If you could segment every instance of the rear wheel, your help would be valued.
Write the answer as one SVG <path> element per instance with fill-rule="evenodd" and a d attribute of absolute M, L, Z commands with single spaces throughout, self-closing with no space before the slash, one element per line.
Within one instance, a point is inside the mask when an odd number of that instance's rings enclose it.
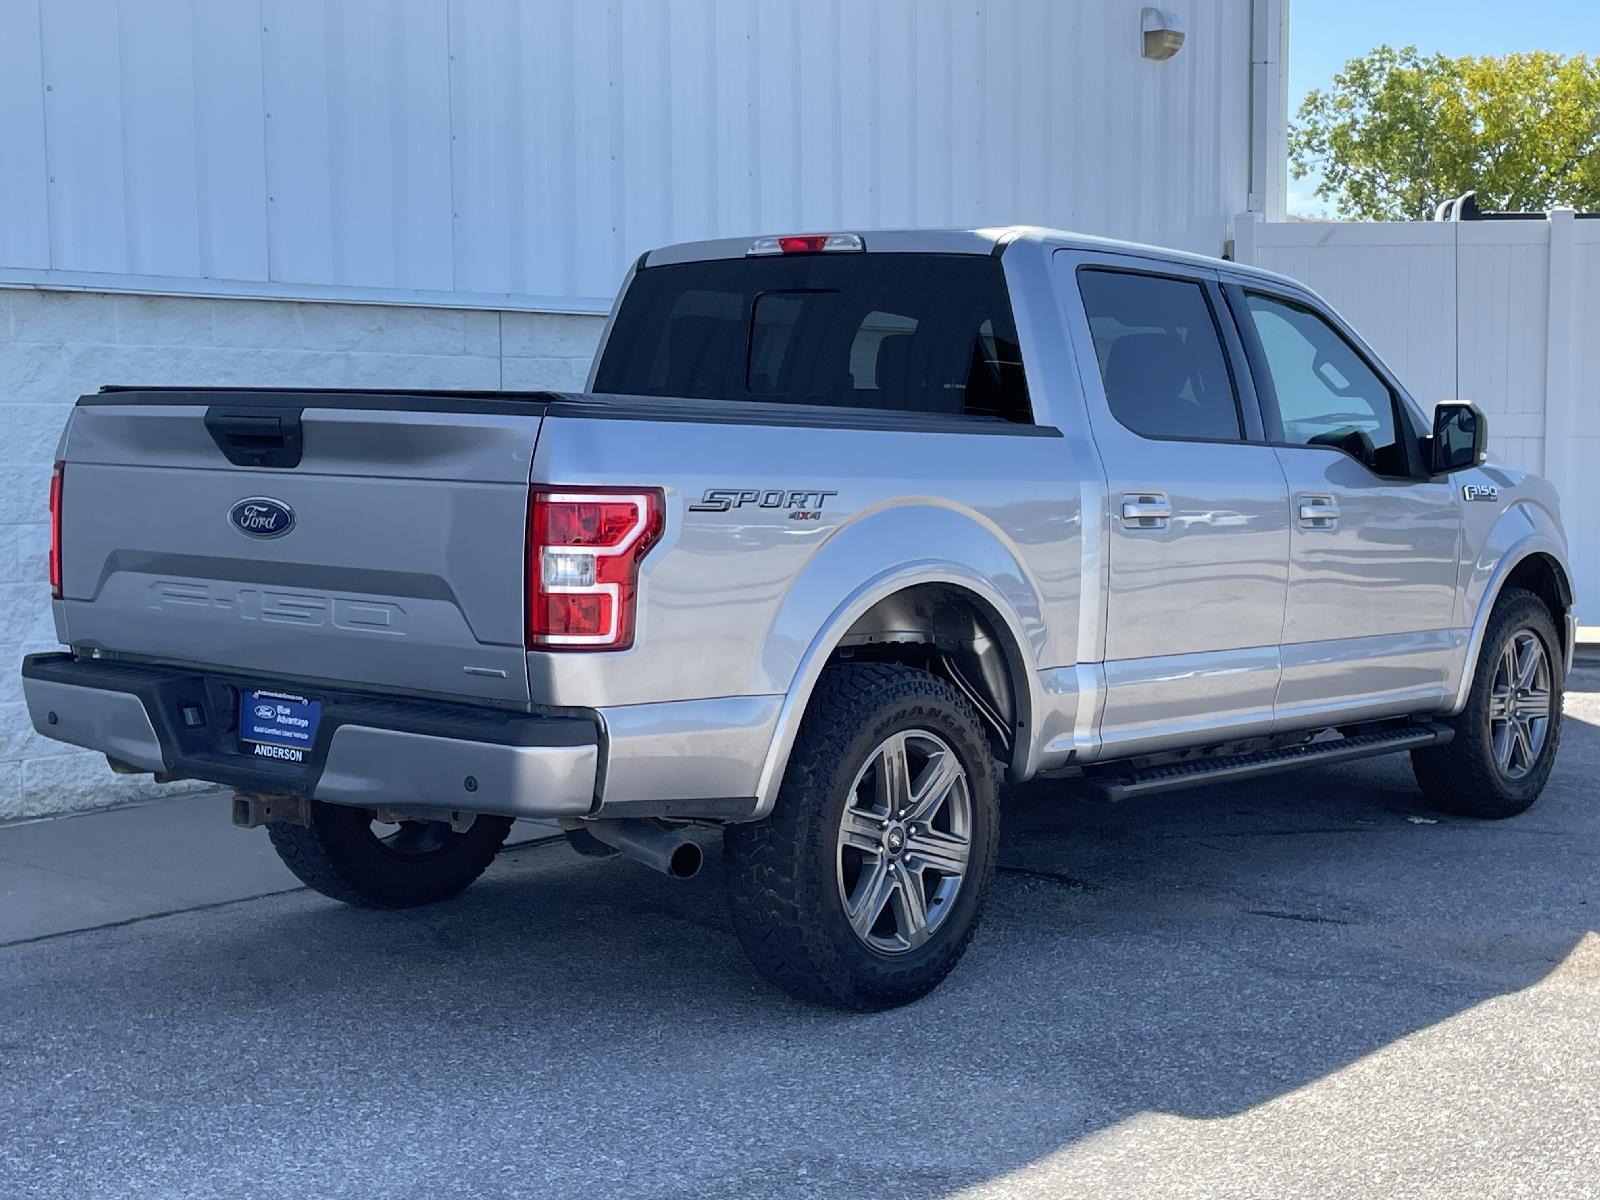
<path fill-rule="evenodd" d="M 419 820 L 389 824 L 376 821 L 373 811 L 311 801 L 309 825 L 274 823 L 267 826 L 271 841 L 281 860 L 304 884 L 333 899 L 361 907 L 400 908 L 436 902 L 457 895 L 478 878 L 495 857 L 510 830 L 512 818 L 480 815 L 466 831 L 456 832 L 448 822 Z"/>
<path fill-rule="evenodd" d="M 752 962 L 768 980 L 800 998 L 851 1010 L 882 1009 L 909 1002 L 931 991 L 954 968 L 973 935 L 994 863 L 998 833 L 998 792 L 991 751 L 974 711 L 953 687 L 924 672 L 896 664 L 853 664 L 828 668 L 802 726 L 773 814 L 762 822 L 730 826 L 725 833 L 725 868 L 734 925 Z"/>
<path fill-rule="evenodd" d="M 1548 609 L 1538 597 L 1522 589 L 1507 589 L 1498 599 L 1485 634 L 1466 708 L 1452 721 L 1457 736 L 1447 745 L 1412 752 L 1413 770 L 1428 802 L 1443 811 L 1483 818 L 1504 818 L 1523 812 L 1539 797 L 1552 769 L 1561 734 L 1563 683 L 1561 645 Z"/>

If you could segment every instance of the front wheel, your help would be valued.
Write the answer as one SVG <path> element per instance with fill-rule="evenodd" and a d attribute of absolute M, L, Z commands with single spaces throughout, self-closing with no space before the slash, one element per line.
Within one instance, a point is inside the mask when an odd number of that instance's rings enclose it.
<path fill-rule="evenodd" d="M 1549 611 L 1539 598 L 1526 590 L 1511 588 L 1498 597 L 1485 634 L 1466 708 L 1451 721 L 1457 733 L 1451 743 L 1412 752 L 1413 771 L 1427 800 L 1437 809 L 1461 815 L 1491 819 L 1509 817 L 1527 810 L 1540 795 L 1552 769 L 1561 734 L 1563 682 L 1561 644 Z"/>
<path fill-rule="evenodd" d="M 466 831 L 456 832 L 448 822 L 417 820 L 383 825 L 370 810 L 311 801 L 309 825 L 274 823 L 267 826 L 272 844 L 285 865 L 306 885 L 331 898 L 359 907 L 402 908 L 440 901 L 457 895 L 478 878 L 491 863 L 511 829 L 512 818 L 480 815 Z"/>
<path fill-rule="evenodd" d="M 897 664 L 848 664 L 827 669 L 802 724 L 773 813 L 762 821 L 726 829 L 724 863 L 734 926 L 755 967 L 770 981 L 802 999 L 856 1011 L 889 1008 L 917 999 L 937 986 L 956 964 L 971 940 L 994 864 L 998 834 L 998 788 L 989 744 L 972 708 L 955 689 L 928 673 Z"/>

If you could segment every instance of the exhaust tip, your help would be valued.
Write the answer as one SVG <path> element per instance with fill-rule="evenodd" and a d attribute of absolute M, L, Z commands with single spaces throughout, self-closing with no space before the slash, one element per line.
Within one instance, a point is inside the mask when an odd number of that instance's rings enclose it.
<path fill-rule="evenodd" d="M 677 879 L 690 879 L 698 873 L 702 865 L 704 855 L 701 848 L 695 841 L 685 840 L 674 849 L 670 855 L 668 875 Z"/>
<path fill-rule="evenodd" d="M 649 819 L 635 818 L 587 821 L 584 831 L 599 842 L 614 848 L 633 860 L 675 879 L 690 879 L 699 872 L 703 859 L 702 848 L 683 831 Z"/>

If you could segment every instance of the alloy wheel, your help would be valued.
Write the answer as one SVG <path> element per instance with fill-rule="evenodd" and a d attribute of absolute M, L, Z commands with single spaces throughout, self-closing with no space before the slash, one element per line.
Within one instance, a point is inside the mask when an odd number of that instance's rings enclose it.
<path fill-rule="evenodd" d="M 853 932 L 869 948 L 884 954 L 903 954 L 924 945 L 950 915 L 966 876 L 971 853 L 973 807 L 967 772 L 949 743 L 929 730 L 917 729 L 892 734 L 874 750 L 852 784 L 838 835 L 837 876 L 840 899 Z"/>
<path fill-rule="evenodd" d="M 1498 660 L 1490 696 L 1489 715 L 1493 752 L 1499 768 L 1507 779 L 1522 779 L 1535 768 L 1549 734 L 1553 695 L 1550 658 L 1542 640 L 1529 629 L 1521 629 L 1509 639 Z"/>

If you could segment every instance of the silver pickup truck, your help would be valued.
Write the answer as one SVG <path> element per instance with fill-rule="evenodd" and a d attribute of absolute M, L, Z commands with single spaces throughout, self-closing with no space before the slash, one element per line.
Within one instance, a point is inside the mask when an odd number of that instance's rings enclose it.
<path fill-rule="evenodd" d="M 584 394 L 109 388 L 77 402 L 52 487 L 54 619 L 67 652 L 30 656 L 23 669 L 30 718 L 40 734 L 106 753 L 114 770 L 231 786 L 237 823 L 266 826 L 284 861 L 312 888 L 357 905 L 436 902 L 467 887 L 491 862 L 515 817 L 555 819 L 581 853 L 628 855 L 673 875 L 694 873 L 705 828 L 720 828 L 734 927 L 760 972 L 798 996 L 849 1008 L 891 1007 L 927 993 L 951 970 L 971 938 L 996 858 L 1001 783 L 1050 774 L 1078 792 L 1121 798 L 1406 750 L 1426 801 L 1455 814 L 1505 818 L 1535 801 L 1553 765 L 1574 638 L 1570 579 L 1554 490 L 1539 478 L 1485 462 L 1486 420 L 1471 404 L 1442 404 L 1429 420 L 1353 330 L 1301 284 L 1237 264 L 1032 228 L 762 237 L 684 245 L 646 253 L 625 280 Z"/>

